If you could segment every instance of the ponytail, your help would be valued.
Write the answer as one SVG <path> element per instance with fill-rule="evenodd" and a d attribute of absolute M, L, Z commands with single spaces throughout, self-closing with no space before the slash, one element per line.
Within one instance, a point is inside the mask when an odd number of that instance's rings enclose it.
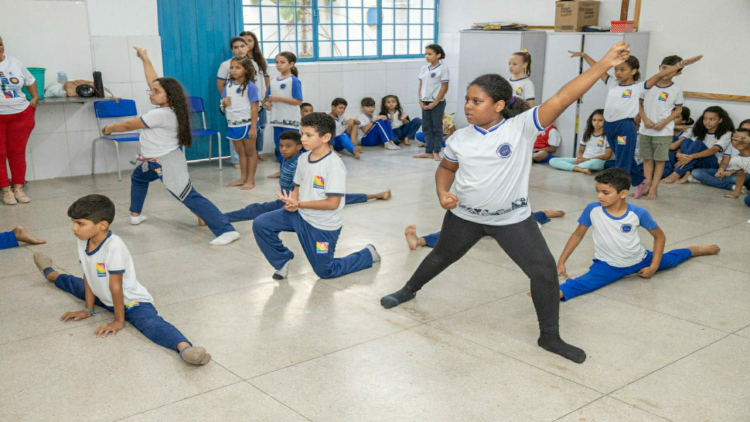
<path fill-rule="evenodd" d="M 513 89 L 509 82 L 504 78 L 497 74 L 488 74 L 477 77 L 469 86 L 476 86 L 480 88 L 496 102 L 501 100 L 505 101 L 505 106 L 501 113 L 503 118 L 508 119 L 516 116 L 530 109 L 528 103 L 519 97 L 513 96 Z"/>
<path fill-rule="evenodd" d="M 291 70 L 290 70 L 293 76 L 294 75 L 296 77 L 300 76 L 298 70 L 296 66 L 292 66 Z"/>
<path fill-rule="evenodd" d="M 531 108 L 527 102 L 521 98 L 516 96 L 512 96 L 506 103 L 505 107 L 502 111 L 503 118 L 508 119 L 516 116 L 524 112 L 529 110 Z"/>
<path fill-rule="evenodd" d="M 641 76 L 641 74 L 639 70 L 640 66 L 640 62 L 639 61 L 636 57 L 631 55 L 624 63 L 630 67 L 631 69 L 635 69 L 637 71 L 636 72 L 633 77 L 633 81 L 636 82 L 640 80 Z"/>
<path fill-rule="evenodd" d="M 280 53 L 275 57 L 277 57 L 281 56 L 285 58 L 292 66 L 290 70 L 292 74 L 296 77 L 300 76 L 299 75 L 298 69 L 295 65 L 297 61 L 297 58 L 295 54 L 291 52 L 285 51 Z"/>

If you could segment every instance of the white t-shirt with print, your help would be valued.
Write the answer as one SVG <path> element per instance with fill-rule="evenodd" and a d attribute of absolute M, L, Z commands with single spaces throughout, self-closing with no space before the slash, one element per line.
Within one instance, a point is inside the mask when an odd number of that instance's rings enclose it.
<path fill-rule="evenodd" d="M 528 218 L 531 214 L 528 195 L 529 177 L 531 169 L 533 145 L 538 132 L 545 130 L 538 121 L 537 107 L 504 121 L 486 130 L 473 125 L 456 131 L 444 149 L 445 159 L 460 164 L 451 190 L 458 198 L 458 207 L 450 211 L 460 218 L 478 223 L 497 226 L 515 224 Z"/>
<path fill-rule="evenodd" d="M 517 80 L 509 79 L 509 81 L 512 87 L 514 95 L 521 98 L 525 100 L 535 100 L 535 89 L 533 83 L 529 77 L 525 77 Z"/>
<path fill-rule="evenodd" d="M 405 125 L 404 124 L 403 122 L 399 117 L 399 116 L 398 112 L 394 112 L 392 120 L 390 117 L 390 113 L 385 116 L 390 120 L 392 129 L 396 129 L 401 127 Z M 407 114 L 402 112 L 401 117 L 403 118 Z"/>
<path fill-rule="evenodd" d="M 272 126 L 300 129 L 301 113 L 299 105 L 293 105 L 280 102 L 274 102 L 270 112 L 271 114 L 269 122 Z M 287 98 L 293 98 L 299 100 L 303 100 L 301 82 L 295 76 L 291 75 L 283 80 L 279 77 L 272 79 L 270 85 L 270 95 L 275 95 Z"/>
<path fill-rule="evenodd" d="M 265 79 L 268 75 L 262 72 L 259 67 L 257 63 L 251 58 L 251 62 L 256 73 L 256 78 L 255 84 L 258 90 L 259 100 L 263 100 L 266 96 L 267 90 Z M 225 80 L 229 80 L 230 74 L 230 63 L 232 59 L 230 59 L 221 63 L 221 64 L 217 73 L 217 79 Z"/>
<path fill-rule="evenodd" d="M 299 187 L 299 201 L 303 202 L 324 200 L 331 196 L 338 196 L 342 197 L 338 208 L 334 210 L 299 209 L 298 211 L 305 221 L 320 230 L 332 231 L 340 229 L 343 225 L 342 211 L 345 205 L 346 179 L 346 168 L 341 158 L 331 152 L 317 161 L 310 161 L 311 150 L 300 155 L 296 172 L 294 178 L 294 184 Z"/>
<path fill-rule="evenodd" d="M 149 292 L 138 281 L 130 252 L 120 237 L 109 232 L 107 238 L 92 252 L 87 251 L 88 240 L 78 240 L 78 246 L 79 258 L 88 284 L 95 296 L 108 306 L 113 306 L 113 300 L 109 285 L 109 278 L 111 274 L 122 274 L 122 287 L 125 305 L 134 302 L 142 302 L 153 303 L 153 299 Z"/>
<path fill-rule="evenodd" d="M 35 78 L 19 60 L 10 56 L 5 56 L 5 58 L 0 64 L 0 115 L 16 114 L 24 111 L 29 105 L 25 95 L 22 91 L 22 87 L 31 85 L 36 82 Z M 37 87 L 43 91 L 45 87 Z"/>
<path fill-rule="evenodd" d="M 578 144 L 581 146 L 586 146 L 583 154 L 583 158 L 591 159 L 605 154 L 607 149 L 610 147 L 606 139 L 604 134 L 598 136 L 592 135 L 588 142 L 582 141 Z"/>
<path fill-rule="evenodd" d="M 705 137 L 702 141 L 707 148 L 710 148 L 714 146 L 719 146 L 719 151 L 715 155 L 719 163 L 722 159 L 725 151 L 731 148 L 731 138 L 733 132 L 729 131 L 717 139 L 715 134 L 707 133 Z"/>
<path fill-rule="evenodd" d="M 346 130 L 346 124 L 347 120 L 345 116 L 343 116 L 333 117 L 333 115 L 331 115 L 336 123 L 335 137 L 337 137 L 343 134 Z"/>
<path fill-rule="evenodd" d="M 665 87 L 655 85 L 651 88 L 643 91 L 643 106 L 646 116 L 655 124 L 666 119 L 672 114 L 673 110 L 676 106 L 682 106 L 684 102 L 683 90 L 678 86 L 673 83 Z M 642 120 L 638 133 L 649 136 L 672 136 L 674 131 L 674 120 L 670 120 L 668 124 L 660 131 L 653 129 L 646 128 L 645 124 Z"/>
<path fill-rule="evenodd" d="M 231 104 L 225 108 L 225 114 L 227 121 L 228 127 L 240 127 L 250 125 L 251 121 L 252 109 L 251 105 L 259 101 L 257 88 L 252 82 L 248 82 L 243 95 L 241 84 L 234 84 L 231 80 L 227 80 L 224 90 L 221 95 L 222 99 L 227 97 L 231 98 Z"/>
<path fill-rule="evenodd" d="M 646 250 L 641 244 L 637 227 L 642 227 L 647 230 L 652 230 L 658 226 L 646 209 L 632 204 L 627 204 L 627 212 L 622 216 L 618 218 L 611 216 L 599 202 L 589 203 L 579 218 L 578 223 L 588 227 L 593 227 L 593 237 L 595 249 L 595 258 L 615 267 L 629 267 L 640 263 L 646 257 Z"/>
<path fill-rule="evenodd" d="M 159 107 L 148 112 L 140 117 L 141 120 L 147 128 L 143 130 L 140 135 L 140 142 L 141 152 L 144 157 L 151 158 L 159 158 L 171 152 L 179 147 L 178 130 L 178 124 L 176 116 L 173 110 L 169 107 Z"/>
<path fill-rule="evenodd" d="M 360 113 L 356 119 L 360 122 L 358 128 L 359 126 L 358 134 L 359 138 L 361 138 L 365 136 L 372 128 L 371 126 L 368 131 L 364 131 L 363 128 L 364 127 L 372 123 L 372 118 L 366 114 L 363 112 L 361 113 Z M 373 118 L 377 116 L 373 115 Z"/>
<path fill-rule="evenodd" d="M 422 83 L 420 94 L 420 97 L 423 102 L 433 102 L 438 95 L 443 83 L 451 81 L 448 67 L 440 62 L 439 64 L 434 67 L 430 67 L 430 65 L 424 65 L 420 71 L 419 79 Z M 446 101 L 444 97 L 442 101 Z"/>
<path fill-rule="evenodd" d="M 604 112 L 604 117 L 606 122 L 615 122 L 624 119 L 633 119 L 639 114 L 639 100 L 645 88 L 645 82 L 639 82 L 629 85 L 621 85 L 617 79 L 609 75 L 606 83 L 608 91 L 605 103 Z"/>

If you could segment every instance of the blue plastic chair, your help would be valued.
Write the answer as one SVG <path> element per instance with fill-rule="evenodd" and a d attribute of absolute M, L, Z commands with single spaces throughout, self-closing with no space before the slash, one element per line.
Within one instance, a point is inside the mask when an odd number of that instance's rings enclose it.
<path fill-rule="evenodd" d="M 191 97 L 188 96 L 190 112 L 193 113 L 200 114 L 202 121 L 202 128 L 191 130 L 193 137 L 204 136 L 209 136 L 208 156 L 209 163 L 212 159 L 212 145 L 210 137 L 216 134 L 218 146 L 219 169 L 222 170 L 222 160 L 221 137 L 220 132 L 213 129 L 207 128 L 204 105 L 203 101 L 201 97 Z"/>
<path fill-rule="evenodd" d="M 97 120 L 97 124 L 100 134 L 104 126 L 101 119 L 107 119 L 123 117 L 138 117 L 136 106 L 134 100 L 124 99 L 120 99 L 119 102 L 112 100 L 98 101 L 94 103 L 94 109 Z M 102 135 L 95 139 L 92 148 L 92 174 L 94 174 L 95 146 L 96 140 L 100 139 L 113 141 L 116 149 L 118 176 L 119 181 L 122 181 L 119 157 L 119 142 L 138 142 L 140 139 L 140 133 L 126 133 L 107 135 Z"/>

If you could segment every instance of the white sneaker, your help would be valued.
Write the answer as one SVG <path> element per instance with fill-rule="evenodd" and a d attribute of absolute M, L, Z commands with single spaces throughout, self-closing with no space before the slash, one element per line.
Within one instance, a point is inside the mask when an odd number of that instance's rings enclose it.
<path fill-rule="evenodd" d="M 275 271 L 272 277 L 274 279 L 279 280 L 286 279 L 288 275 L 290 264 L 292 260 L 290 259 L 291 260 L 287 261 L 281 269 Z"/>
<path fill-rule="evenodd" d="M 370 251 L 372 257 L 372 261 L 374 262 L 378 262 L 382 259 L 381 258 L 379 254 L 376 250 L 374 246 L 374 245 L 369 244 L 365 247 Z"/>
<path fill-rule="evenodd" d="M 240 234 L 236 231 L 233 231 L 224 233 L 216 238 L 210 242 L 210 245 L 215 246 L 222 246 L 227 245 L 240 238 Z"/>
<path fill-rule="evenodd" d="M 142 214 L 138 216 L 130 216 L 130 224 L 133 225 L 138 225 L 147 220 L 148 217 Z"/>
<path fill-rule="evenodd" d="M 392 142 L 394 141 L 389 141 L 384 144 L 385 149 L 392 150 L 398 150 L 401 148 L 399 147 Z"/>

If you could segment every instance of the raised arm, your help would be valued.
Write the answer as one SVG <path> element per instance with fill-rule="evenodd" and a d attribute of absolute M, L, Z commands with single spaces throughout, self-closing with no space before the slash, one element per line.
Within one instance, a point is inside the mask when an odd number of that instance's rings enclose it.
<path fill-rule="evenodd" d="M 703 55 L 699 55 L 683 60 L 675 65 L 671 66 L 663 66 L 660 72 L 654 75 L 646 81 L 646 88 L 650 88 L 654 86 L 661 79 L 668 76 L 673 75 L 680 71 L 680 70 L 686 66 L 693 64 L 702 59 Z"/>
<path fill-rule="evenodd" d="M 145 48 L 135 47 L 134 48 L 137 52 L 137 56 L 142 60 L 147 84 L 148 84 L 149 88 L 153 88 L 152 86 L 158 76 L 148 56 Z"/>
<path fill-rule="evenodd" d="M 589 69 L 565 85 L 553 96 L 542 104 L 538 109 L 538 121 L 544 128 L 553 123 L 566 108 L 579 98 L 593 86 L 599 78 L 606 74 L 609 69 L 622 63 L 629 58 L 630 49 L 629 45 L 623 42 L 617 42 L 599 62 L 595 62 Z"/>
<path fill-rule="evenodd" d="M 580 52 L 568 51 L 571 55 L 571 58 L 580 57 L 582 57 L 590 67 L 593 67 L 596 63 L 596 61 L 594 60 L 584 52 Z M 605 74 L 601 76 L 602 81 L 606 83 L 609 75 Z"/>

